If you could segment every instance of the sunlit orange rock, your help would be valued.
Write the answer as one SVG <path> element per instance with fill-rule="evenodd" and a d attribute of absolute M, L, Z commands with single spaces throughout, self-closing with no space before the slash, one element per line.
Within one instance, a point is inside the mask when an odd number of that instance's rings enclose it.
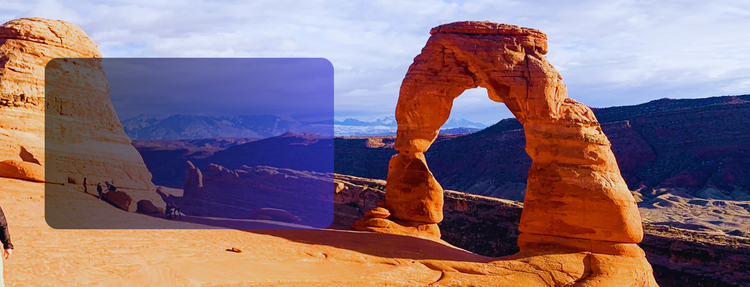
<path fill-rule="evenodd" d="M 89 185 L 94 186 L 105 181 L 113 182 L 128 200 L 124 210 L 136 210 L 135 203 L 145 199 L 162 208 L 165 204 L 154 191 L 150 173 L 121 125 L 110 100 L 107 82 L 100 61 L 101 55 L 92 40 L 78 27 L 68 22 L 38 18 L 22 18 L 0 25 L 0 109 L 0 161 L 11 160 L 34 163 L 43 167 L 45 182 L 66 183 L 69 177 L 80 184 L 85 177 Z M 88 58 L 62 61 L 49 61 L 55 58 Z M 54 96 L 45 100 L 45 89 Z M 45 88 L 45 78 L 49 82 Z M 45 76 L 45 67 L 49 68 Z"/>
<path fill-rule="evenodd" d="M 409 69 L 402 84 L 395 114 L 399 126 L 395 147 L 399 152 L 390 161 L 385 204 L 391 215 L 389 219 L 367 217 L 353 225 L 354 229 L 403 234 L 416 234 L 429 238 L 439 238 L 439 233 L 425 232 L 412 228 L 406 222 L 417 225 L 439 223 L 442 218 L 443 190 L 431 174 L 424 159 L 424 153 L 437 137 L 439 129 L 448 119 L 454 99 L 467 89 L 482 87 L 487 89 L 490 99 L 504 103 L 523 125 L 526 136 L 526 150 L 533 162 L 530 170 L 520 227 L 522 234 L 518 241 L 522 252 L 497 264 L 512 266 L 524 258 L 538 257 L 553 262 L 578 266 L 589 273 L 579 286 L 655 286 L 651 269 L 642 250 L 636 245 L 642 238 L 641 218 L 635 202 L 621 175 L 608 141 L 590 108 L 569 98 L 561 76 L 544 57 L 547 51 L 546 35 L 537 30 L 487 22 L 457 22 L 433 28 L 428 42 Z M 573 257 L 545 257 L 547 253 L 588 254 L 584 263 Z M 565 280 L 551 277 L 547 284 L 551 286 Z"/>
<path fill-rule="evenodd" d="M 43 182 L 45 181 L 44 173 L 44 169 L 41 165 L 34 163 L 24 161 L 16 160 L 7 160 L 0 162 L 0 177 L 14 178 L 28 180 L 30 181 Z"/>

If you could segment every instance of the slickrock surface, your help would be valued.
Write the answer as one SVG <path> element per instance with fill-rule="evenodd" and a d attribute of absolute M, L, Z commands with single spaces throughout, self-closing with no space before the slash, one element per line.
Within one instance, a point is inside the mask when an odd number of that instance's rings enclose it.
<path fill-rule="evenodd" d="M 424 154 L 437 137 L 440 126 L 448 119 L 454 99 L 467 89 L 485 87 L 491 100 L 505 103 L 524 127 L 526 138 L 526 151 L 532 159 L 525 198 L 525 207 L 520 221 L 519 253 L 500 264 L 509 270 L 519 272 L 514 265 L 530 258 L 540 258 L 540 271 L 549 275 L 555 263 L 574 269 L 588 270 L 592 273 L 584 278 L 551 272 L 546 284 L 577 281 L 582 286 L 655 286 L 651 268 L 642 250 L 636 245 L 643 237 L 640 215 L 635 201 L 621 175 L 608 141 L 590 108 L 569 98 L 561 76 L 546 60 L 546 35 L 536 30 L 486 22 L 457 22 L 436 27 L 421 54 L 416 57 L 402 84 L 396 111 L 398 131 L 394 148 L 400 152 L 390 159 L 384 206 L 391 212 L 391 224 L 383 224 L 384 219 L 369 217 L 354 224 L 355 229 L 402 234 L 417 233 L 427 238 L 440 236 L 430 226 L 436 227 L 443 218 L 443 190 L 427 167 Z"/>
<path fill-rule="evenodd" d="M 156 228 L 180 227 L 193 230 L 91 230 L 79 229 L 67 230 L 51 229 L 45 222 L 44 184 L 0 177 L 0 203 L 7 217 L 15 249 L 11 258 L 4 261 L 6 286 L 108 286 L 362 286 L 424 286 L 438 280 L 442 275 L 440 264 L 422 262 L 484 262 L 489 259 L 454 247 L 444 243 L 411 237 L 338 230 L 278 230 L 274 231 L 206 230 L 209 226 L 186 222 L 178 222 L 120 210 L 76 189 L 66 190 L 80 205 L 97 209 L 96 216 L 105 220 L 127 221 Z M 226 252 L 231 246 L 240 249 L 242 253 Z"/>
<path fill-rule="evenodd" d="M 25 18 L 10 21 L 0 26 L 0 93 L 0 160 L 16 160 L 35 163 L 43 167 L 47 181 L 59 183 L 72 182 L 81 184 L 84 176 L 92 189 L 99 182 L 110 181 L 120 188 L 127 189 L 127 199 L 117 204 L 128 210 L 135 211 L 135 203 L 145 199 L 157 206 L 165 206 L 159 196 L 152 192 L 155 188 L 151 181 L 151 175 L 137 151 L 131 145 L 109 99 L 107 81 L 98 59 L 102 57 L 96 46 L 81 29 L 68 22 L 35 18 Z M 46 78 L 50 84 L 46 88 L 52 97 L 45 99 L 45 67 L 49 64 Z M 21 171 L 17 177 L 29 180 L 39 181 L 40 177 L 26 176 Z M 90 58 L 62 61 L 49 61 L 54 58 Z M 5 172 L 4 177 L 12 174 Z"/>

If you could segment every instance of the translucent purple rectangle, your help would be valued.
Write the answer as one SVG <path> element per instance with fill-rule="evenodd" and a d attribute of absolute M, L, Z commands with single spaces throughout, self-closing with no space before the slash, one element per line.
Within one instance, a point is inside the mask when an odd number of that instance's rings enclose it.
<path fill-rule="evenodd" d="M 51 227 L 61 229 L 279 229 L 326 228 L 332 223 L 334 186 L 333 167 L 333 67 L 327 59 L 316 58 L 57 58 L 48 62 L 45 71 L 45 218 Z"/>

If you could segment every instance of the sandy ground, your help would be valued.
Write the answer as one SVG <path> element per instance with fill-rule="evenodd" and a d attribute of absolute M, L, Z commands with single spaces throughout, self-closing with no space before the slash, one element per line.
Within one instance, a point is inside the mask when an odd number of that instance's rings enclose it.
<path fill-rule="evenodd" d="M 326 230 L 176 230 L 147 229 L 143 230 L 53 229 L 45 222 L 44 184 L 11 179 L 0 178 L 0 203 L 8 219 L 12 239 L 16 248 L 11 258 L 4 262 L 6 286 L 422 286 L 439 280 L 443 273 L 434 262 L 488 262 L 489 258 L 476 255 L 441 242 L 403 236 L 346 231 Z M 137 221 L 148 221 L 155 225 L 173 223 L 164 219 L 124 212 L 81 192 L 72 192 L 71 195 L 83 200 L 87 205 L 103 207 L 97 216 Z M 241 253 L 227 252 L 231 247 L 240 248 Z M 193 228 L 203 228 L 193 223 L 183 223 Z M 75 213 L 79 208 L 71 206 L 71 212 Z"/>
<path fill-rule="evenodd" d="M 671 190 L 654 198 L 645 200 L 638 204 L 643 220 L 654 224 L 667 225 L 679 228 L 696 230 L 711 233 L 750 237 L 750 201 L 709 199 L 698 198 L 679 190 Z"/>

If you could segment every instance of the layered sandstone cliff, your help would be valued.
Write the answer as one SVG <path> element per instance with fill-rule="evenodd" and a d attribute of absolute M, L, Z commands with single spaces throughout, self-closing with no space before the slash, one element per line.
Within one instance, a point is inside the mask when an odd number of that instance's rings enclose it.
<path fill-rule="evenodd" d="M 55 183 L 81 184 L 85 177 L 91 193 L 96 183 L 112 182 L 127 195 L 109 199 L 116 205 L 131 212 L 135 211 L 137 202 L 147 200 L 158 206 L 165 205 L 155 193 L 150 174 L 138 152 L 132 146 L 120 123 L 110 100 L 107 81 L 99 59 L 101 55 L 96 46 L 80 28 L 68 22 L 36 18 L 25 18 L 10 21 L 0 26 L 0 112 L 0 161 L 9 161 L 0 170 L 0 176 Z"/>

